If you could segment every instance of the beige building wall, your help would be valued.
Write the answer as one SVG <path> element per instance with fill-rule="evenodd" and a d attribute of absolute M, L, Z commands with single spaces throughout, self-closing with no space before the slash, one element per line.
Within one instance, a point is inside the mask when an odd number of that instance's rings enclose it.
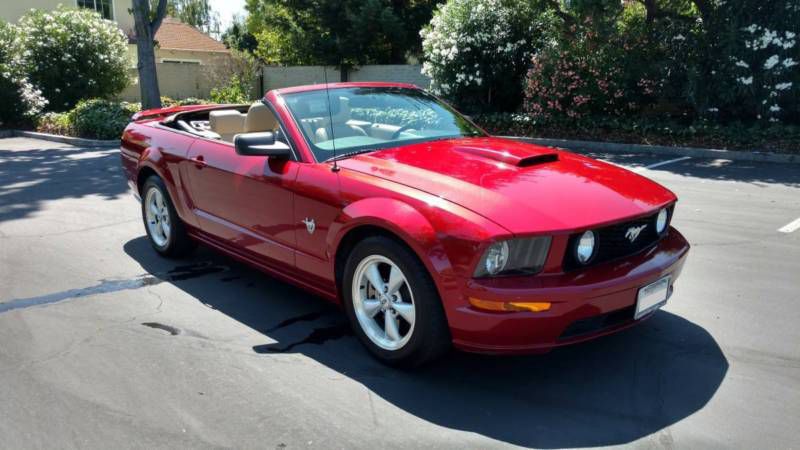
<path fill-rule="evenodd" d="M 205 99 L 209 98 L 211 89 L 225 85 L 233 72 L 231 66 L 231 58 L 227 53 L 171 50 L 156 49 L 156 67 L 161 95 L 178 100 L 192 97 Z M 133 102 L 140 102 L 140 87 L 138 83 L 138 75 L 135 62 L 130 72 L 132 83 L 118 96 L 123 100 Z M 171 62 L 162 62 L 164 59 L 186 61 L 181 63 Z M 135 46 L 131 46 L 134 60 L 136 51 Z"/>
<path fill-rule="evenodd" d="M 52 10 L 56 8 L 60 5 L 71 7 L 77 7 L 77 0 L 0 0 L 0 18 L 9 22 L 16 22 L 23 15 L 31 9 L 37 9 Z M 127 33 L 133 29 L 134 25 L 133 16 L 127 11 L 131 6 L 131 0 L 111 0 L 113 5 L 113 20 L 115 20 L 123 31 Z"/>

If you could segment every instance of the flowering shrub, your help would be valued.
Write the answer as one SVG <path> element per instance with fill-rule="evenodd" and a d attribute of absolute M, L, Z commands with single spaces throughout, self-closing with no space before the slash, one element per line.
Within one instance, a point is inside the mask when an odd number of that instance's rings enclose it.
<path fill-rule="evenodd" d="M 752 4 L 752 0 L 731 0 L 719 6 L 719 21 L 734 32 L 721 35 L 716 45 L 716 63 L 723 69 L 724 79 L 719 83 L 728 90 L 719 90 L 713 98 L 719 105 L 710 105 L 726 113 L 768 122 L 786 121 L 800 123 L 800 50 L 800 25 L 800 3 L 788 0 L 771 0 L 757 6 Z M 740 9 L 748 6 L 750 12 L 744 15 Z"/>
<path fill-rule="evenodd" d="M 43 109 L 48 102 L 41 96 L 41 92 L 34 87 L 23 74 L 18 57 L 16 34 L 16 28 L 0 19 L 0 122 L 6 123 L 11 122 L 18 122 L 24 119 L 33 117 Z"/>
<path fill-rule="evenodd" d="M 450 0 L 438 7 L 429 25 L 421 31 L 424 60 L 422 73 L 432 78 L 432 91 L 449 99 L 459 106 L 468 110 L 488 109 L 501 110 L 512 110 L 520 104 L 521 83 L 531 56 L 544 40 L 553 20 L 550 13 L 535 13 L 530 1 L 518 0 Z"/>
<path fill-rule="evenodd" d="M 31 83 L 39 87 L 49 102 L 49 109 L 66 111 L 83 98 L 111 96 L 120 92 L 129 82 L 127 71 L 130 63 L 127 51 L 127 38 L 114 22 L 104 20 L 96 12 L 86 9 L 71 9 L 60 7 L 54 11 L 32 10 L 20 19 L 18 27 L 20 31 L 19 42 L 21 64 Z"/>
<path fill-rule="evenodd" d="M 547 47 L 533 57 L 525 84 L 525 110 L 533 116 L 541 118 L 558 117 L 578 118 L 589 115 L 616 116 L 631 114 L 643 114 L 665 113 L 679 115 L 691 110 L 690 100 L 686 88 L 689 66 L 694 57 L 694 49 L 697 45 L 695 22 L 662 18 L 656 27 L 647 21 L 644 8 L 640 4 L 633 2 L 625 6 L 619 20 L 613 24 L 596 25 L 592 17 L 588 17 L 576 25 L 572 25 L 565 34 L 551 41 Z"/>
<path fill-rule="evenodd" d="M 130 121 L 133 114 L 140 110 L 140 104 L 117 102 L 101 99 L 81 100 L 76 107 L 67 114 L 69 127 L 74 133 L 80 137 L 96 139 L 117 139 L 121 137 L 122 132 Z"/>
<path fill-rule="evenodd" d="M 620 83 L 622 76 L 621 70 L 614 63 L 616 58 L 610 54 L 607 48 L 599 43 L 595 32 L 588 30 L 572 37 L 552 44 L 534 56 L 525 83 L 525 98 L 524 109 L 535 118 L 548 118 L 554 115 L 575 118 L 581 117 L 590 113 L 620 115 L 625 108 L 624 99 L 625 94 Z"/>
<path fill-rule="evenodd" d="M 72 136 L 75 134 L 69 119 L 68 113 L 63 113 L 50 112 L 40 115 L 36 122 L 36 131 L 46 133 L 67 136 Z"/>

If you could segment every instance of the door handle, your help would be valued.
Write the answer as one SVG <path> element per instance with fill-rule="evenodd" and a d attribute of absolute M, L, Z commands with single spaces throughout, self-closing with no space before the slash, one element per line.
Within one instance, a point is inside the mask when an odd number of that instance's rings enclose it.
<path fill-rule="evenodd" d="M 207 164 L 204 159 L 203 155 L 199 155 L 196 157 L 191 159 L 192 163 L 199 169 L 201 169 L 207 166 Z"/>

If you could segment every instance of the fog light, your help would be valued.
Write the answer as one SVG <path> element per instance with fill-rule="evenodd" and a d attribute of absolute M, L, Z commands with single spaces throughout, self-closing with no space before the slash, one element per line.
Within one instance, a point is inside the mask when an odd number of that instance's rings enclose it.
<path fill-rule="evenodd" d="M 485 310 L 499 312 L 517 312 L 521 311 L 542 312 L 549 310 L 551 306 L 551 302 L 502 302 L 483 300 L 472 297 L 470 297 L 469 302 L 474 308 Z"/>

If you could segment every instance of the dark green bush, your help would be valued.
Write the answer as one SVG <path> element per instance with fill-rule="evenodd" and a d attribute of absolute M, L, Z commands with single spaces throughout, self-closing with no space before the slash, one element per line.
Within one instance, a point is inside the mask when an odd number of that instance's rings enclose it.
<path fill-rule="evenodd" d="M 138 104 L 122 102 L 116 102 L 100 99 L 80 101 L 77 106 L 68 113 L 69 122 L 76 135 L 83 138 L 102 139 L 118 139 L 131 119 L 132 115 L 140 109 Z"/>
<path fill-rule="evenodd" d="M 177 105 L 181 106 L 196 105 L 200 105 L 207 104 L 211 103 L 211 101 L 206 99 L 202 99 L 193 97 L 190 97 L 185 99 L 179 100 L 177 101 Z"/>
<path fill-rule="evenodd" d="M 246 85 L 238 75 L 234 75 L 229 81 L 227 85 L 217 88 L 213 88 L 210 93 L 211 101 L 212 103 L 225 104 L 242 104 L 247 103 L 250 101 Z"/>

